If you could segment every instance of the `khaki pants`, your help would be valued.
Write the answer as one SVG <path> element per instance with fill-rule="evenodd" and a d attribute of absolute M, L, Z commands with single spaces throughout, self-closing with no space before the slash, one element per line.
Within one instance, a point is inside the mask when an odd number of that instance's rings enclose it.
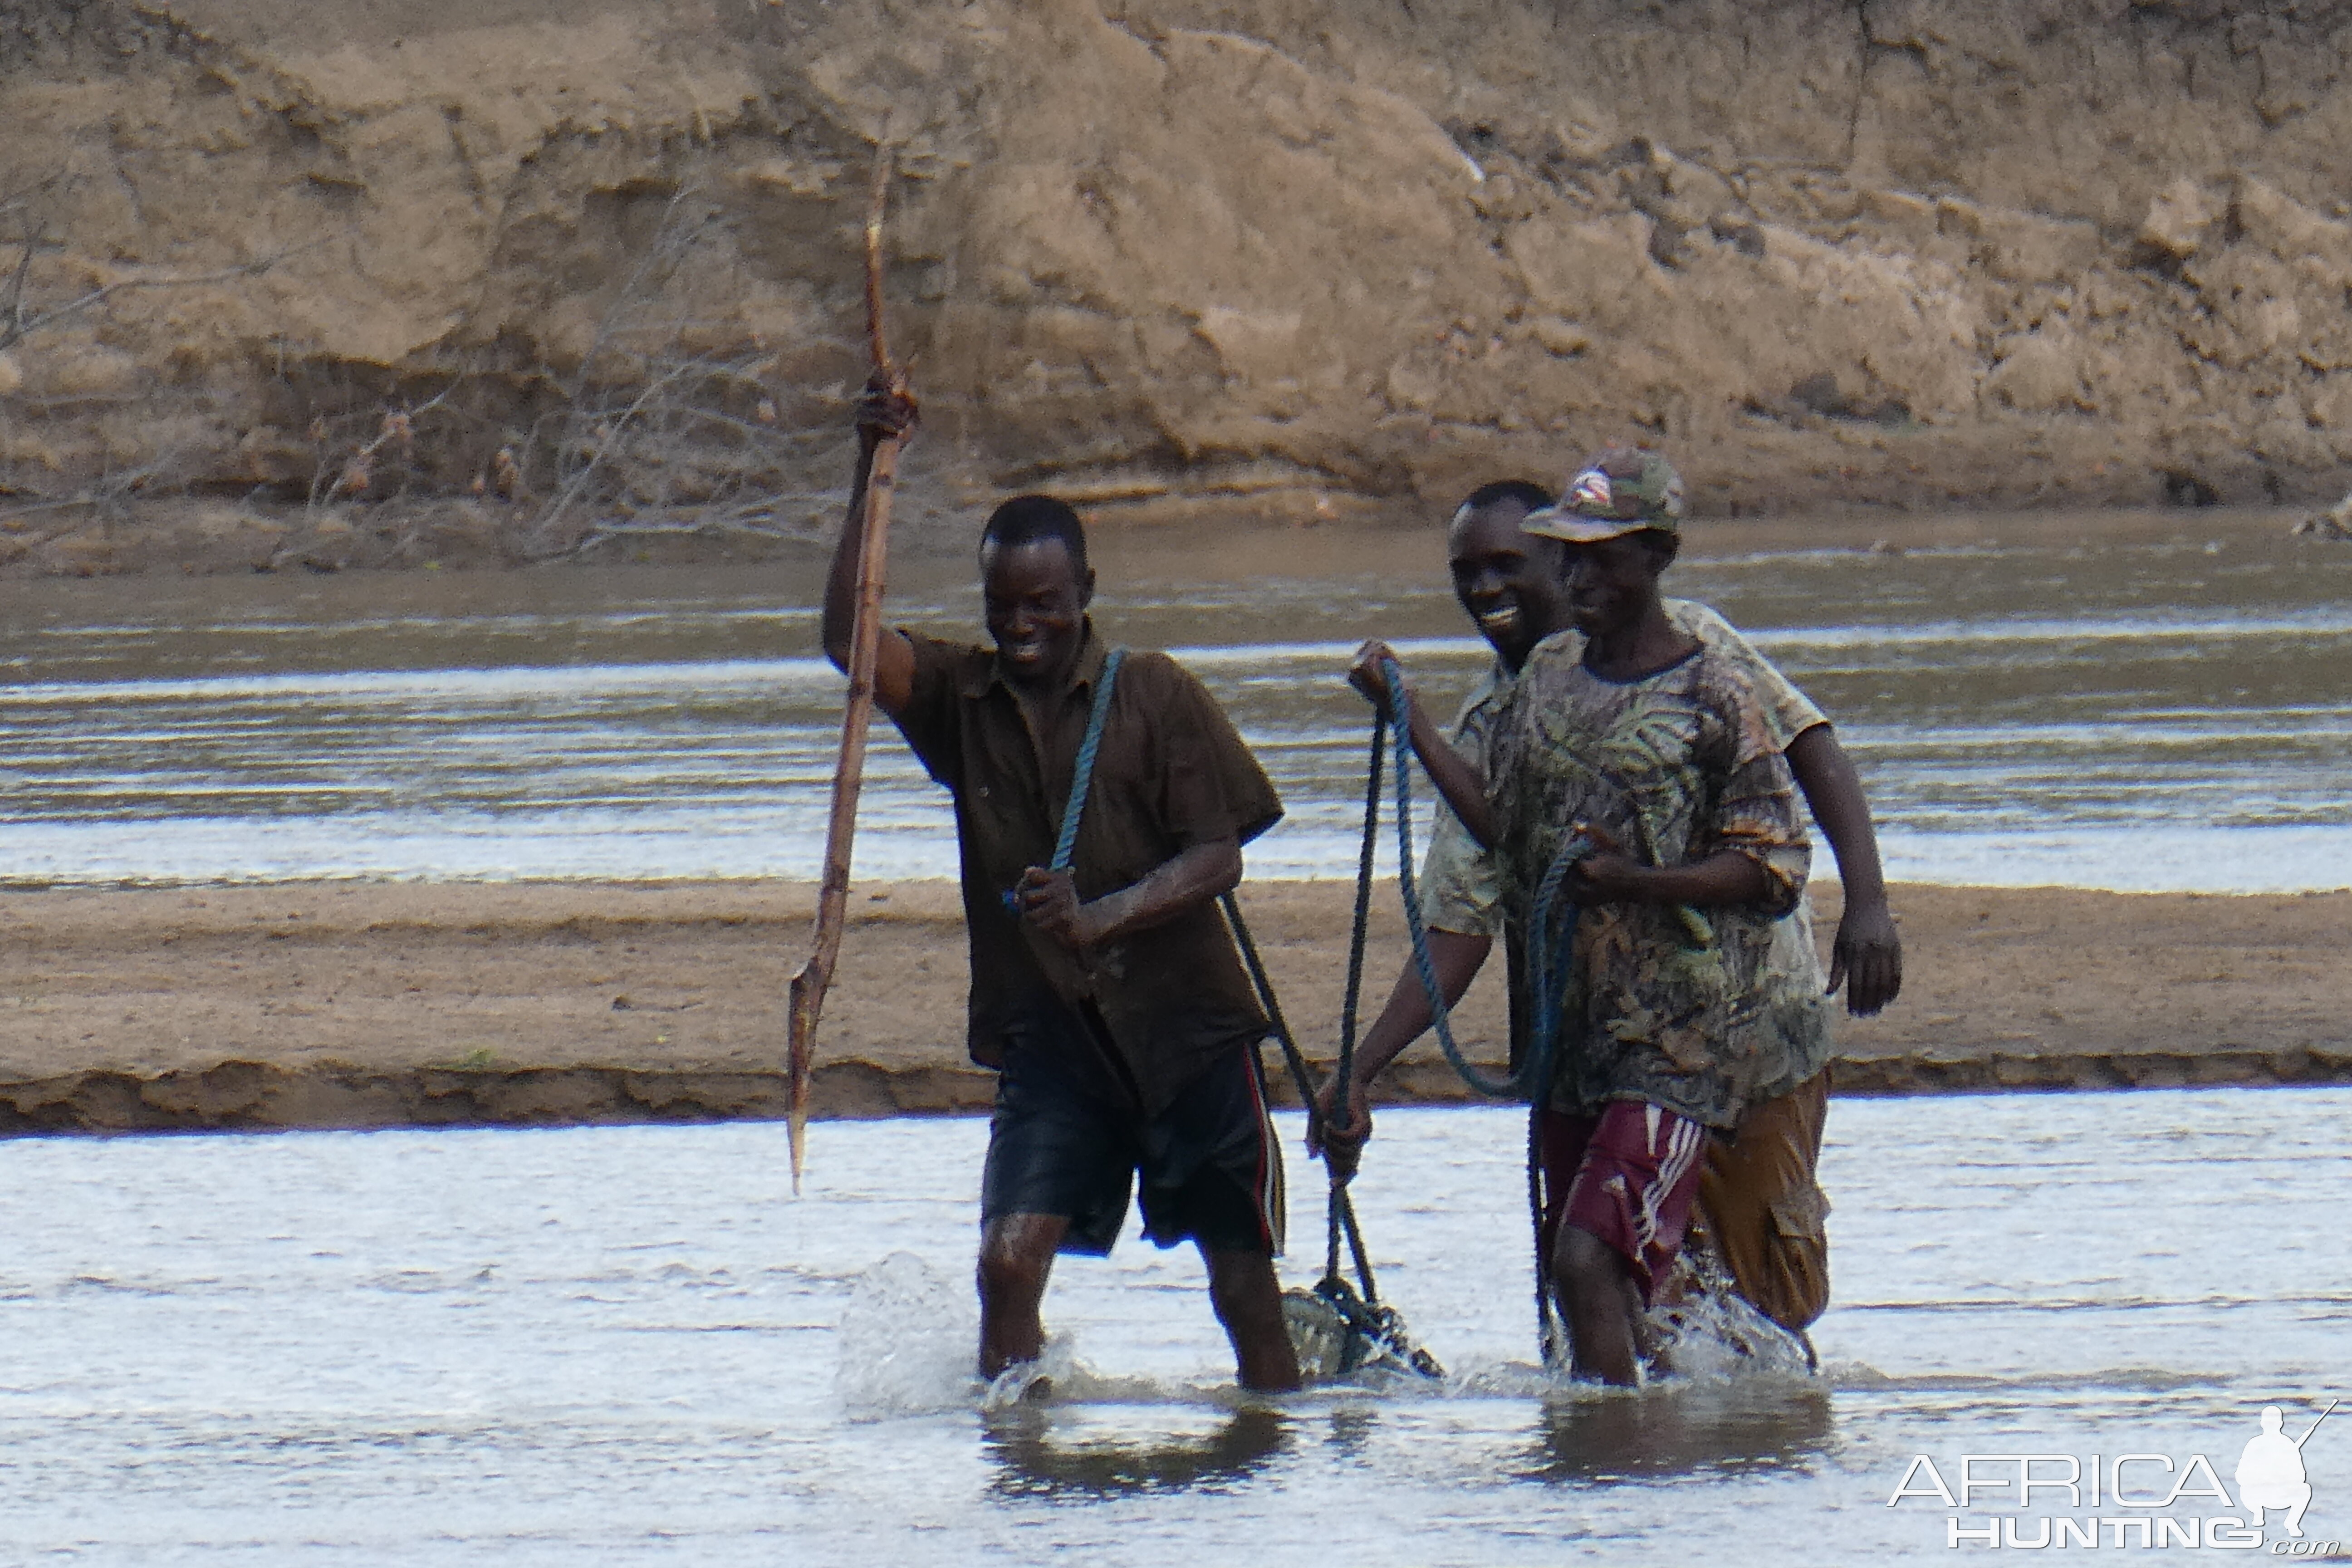
<path fill-rule="evenodd" d="M 1742 1295 L 1763 1313 L 1788 1329 L 1801 1331 L 1821 1316 L 1830 1299 L 1825 1219 L 1830 1205 L 1814 1180 L 1829 1093 L 1826 1069 L 1788 1094 L 1750 1111 L 1730 1142 L 1712 1142 L 1700 1182 L 1695 1228 L 1703 1230 Z"/>

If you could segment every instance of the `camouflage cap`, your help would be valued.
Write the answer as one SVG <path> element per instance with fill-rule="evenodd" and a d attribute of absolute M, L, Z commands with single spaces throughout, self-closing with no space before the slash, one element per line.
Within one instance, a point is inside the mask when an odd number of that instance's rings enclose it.
<path fill-rule="evenodd" d="M 1662 456 L 1643 448 L 1612 447 L 1593 457 L 1568 481 L 1559 502 L 1529 514 L 1521 526 L 1526 532 L 1578 543 L 1594 542 L 1646 529 L 1675 532 L 1685 511 L 1681 476 Z"/>

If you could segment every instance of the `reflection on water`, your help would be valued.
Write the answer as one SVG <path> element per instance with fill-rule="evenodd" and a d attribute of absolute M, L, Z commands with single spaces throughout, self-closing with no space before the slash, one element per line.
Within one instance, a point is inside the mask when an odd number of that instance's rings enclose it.
<path fill-rule="evenodd" d="M 9 829 L 4 876 L 89 880 L 334 876 L 565 877 L 807 875 L 817 862 L 840 684 L 814 650 L 816 559 L 746 571 L 623 570 L 362 580 L 14 584 L 0 591 L 0 777 Z M 1732 615 L 1832 713 L 1880 807 L 1893 870 L 1920 879 L 2224 889 L 2352 884 L 2352 804 L 2340 781 L 2352 743 L 2352 550 L 2279 537 L 2275 519 L 2101 519 L 2080 543 L 2065 518 L 1917 523 L 1889 551 L 1821 548 L 1839 532 L 1703 527 L 1671 584 Z M 1228 706 L 1284 792 L 1291 816 L 1252 852 L 1255 875 L 1343 875 L 1351 865 L 1366 717 L 1338 672 L 1363 634 L 1406 641 L 1412 667 L 1441 702 L 1475 679 L 1485 658 L 1448 596 L 1433 533 L 1199 537 L 1106 535 L 1098 618 L 1113 638 L 1177 650 Z M 946 805 L 892 734 L 871 761 L 858 858 L 866 877 L 952 874 Z M 894 609 L 907 622 L 970 636 L 978 608 L 963 558 L 917 555 L 903 564 Z"/>
<path fill-rule="evenodd" d="M 1196 1255 L 1125 1238 L 1109 1260 L 1064 1259 L 1048 1299 L 1057 1384 L 1044 1408 L 984 1414 L 970 1364 L 982 1120 L 832 1123 L 814 1128 L 808 1197 L 791 1199 L 780 1126 L 757 1125 L 0 1142 L 0 1185 L 19 1195 L 0 1263 L 0 1561 L 353 1561 L 556 1564 L 659 1554 L 699 1563 L 847 1565 L 1079 1560 L 1109 1567 L 1192 1562 L 1549 1564 L 1581 1555 L 1668 1563 L 1730 1546 L 1753 1568 L 1911 1559 L 1944 1550 L 1944 1510 L 1885 1506 L 1912 1456 L 2010 1452 L 2211 1454 L 2224 1476 L 2265 1403 L 2311 1415 L 2352 1375 L 2338 1196 L 2352 1178 L 2352 1091 L 2325 1089 L 1837 1101 L 1825 1152 L 1837 1301 L 1817 1329 L 1823 1378 L 1722 1377 L 1630 1396 L 1561 1386 L 1530 1363 L 1520 1116 L 1504 1108 L 1386 1112 L 1357 1194 L 1386 1292 L 1456 1375 L 1252 1402 L 1236 1394 Z M 2352 1441 L 2328 1437 L 2309 1445 L 2315 1538 L 2352 1536 Z M 1295 1181 L 1294 1235 L 1314 1231 L 1313 1182 Z"/>
<path fill-rule="evenodd" d="M 1295 1442 L 1292 1419 L 1276 1410 L 1246 1408 L 1213 1419 L 1199 1433 L 1170 1433 L 1165 1424 L 1140 1440 L 1111 1423 L 1042 1410 L 1017 1410 L 992 1415 L 984 1429 L 985 1452 L 999 1472 L 990 1489 L 997 1495 L 1077 1500 L 1131 1493 L 1229 1489 L 1258 1474 Z"/>
<path fill-rule="evenodd" d="M 1637 1398 L 1556 1398 L 1545 1401 L 1540 1443 L 1518 1475 L 1534 1480 L 1605 1484 L 1637 1478 L 1802 1469 L 1822 1458 L 1833 1433 L 1832 1401 L 1829 1391 L 1816 1383 L 1795 1385 L 1776 1378 L 1757 1385 L 1735 1384 L 1667 1390 Z"/>

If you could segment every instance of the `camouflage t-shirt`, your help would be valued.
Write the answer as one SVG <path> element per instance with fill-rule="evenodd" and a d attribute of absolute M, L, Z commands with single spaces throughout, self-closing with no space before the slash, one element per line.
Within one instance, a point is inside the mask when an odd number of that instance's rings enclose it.
<path fill-rule="evenodd" d="M 1473 838 L 1440 796 L 1417 889 L 1425 926 L 1465 935 L 1499 935 L 1499 884 L 1493 858 Z M 1480 775 L 1485 776 L 1487 742 L 1495 720 L 1505 710 L 1518 679 L 1497 661 L 1470 692 L 1455 714 L 1452 732 L 1452 747 Z"/>
<path fill-rule="evenodd" d="M 1612 1100 L 1652 1102 L 1721 1130 L 1734 1128 L 1747 1107 L 1793 1083 L 1798 1064 L 1825 1055 L 1827 1010 L 1816 976 L 1793 974 L 1774 937 L 1800 903 L 1811 853 L 1773 723 L 1748 665 L 1705 644 L 1668 668 L 1629 682 L 1604 679 L 1583 668 L 1581 637 L 1553 637 L 1536 648 L 1486 742 L 1486 773 L 1498 838 L 1495 850 L 1506 921 L 1525 931 L 1532 896 L 1574 824 L 1591 823 L 1640 861 L 1661 868 L 1697 863 L 1726 848 L 1748 855 L 1766 872 L 1770 890 L 1761 905 L 1710 909 L 1612 903 L 1580 912 L 1570 960 L 1560 976 L 1554 1108 L 1588 1114 Z"/>
<path fill-rule="evenodd" d="M 1425 924 L 1433 929 L 1471 935 L 1513 938 L 1513 1061 L 1524 1050 L 1515 931 L 1504 931 L 1499 878 L 1493 855 L 1481 848 L 1441 800 L 1417 889 Z M 1777 749 L 1782 752 L 1802 732 L 1829 721 L 1820 708 L 1715 609 L 1695 601 L 1666 599 L 1664 606 L 1675 628 L 1745 668 L 1764 710 Z M 1518 679 L 1497 663 L 1465 700 L 1454 720 L 1454 748 L 1484 777 L 1487 738 Z M 1785 984 L 1825 990 L 1808 890 L 1790 915 L 1774 923 L 1770 965 L 1786 977 Z M 1834 1010 L 1825 1008 L 1822 1027 L 1789 1060 L 1785 1081 L 1759 1086 L 1756 1102 L 1775 1099 L 1810 1079 L 1826 1066 L 1833 1043 L 1830 1024 Z M 1557 635 L 1559 647 L 1581 658 L 1582 635 L 1570 630 Z"/>

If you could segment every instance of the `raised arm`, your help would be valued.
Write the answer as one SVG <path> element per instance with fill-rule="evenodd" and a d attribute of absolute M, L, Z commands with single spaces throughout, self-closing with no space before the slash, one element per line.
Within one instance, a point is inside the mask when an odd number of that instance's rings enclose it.
<path fill-rule="evenodd" d="M 845 521 L 831 563 L 824 602 L 821 635 L 824 652 L 836 668 L 846 673 L 850 660 L 861 573 L 864 512 L 877 447 L 886 437 L 903 439 L 911 434 L 917 415 L 911 398 L 870 388 L 857 405 L 856 417 L 860 446 L 852 492 Z M 912 646 L 902 633 L 885 626 L 878 635 L 874 698 L 885 712 L 897 717 L 911 700 L 915 665 Z"/>
<path fill-rule="evenodd" d="M 1897 998 L 1902 985 L 1902 953 L 1899 935 L 1889 909 L 1874 824 L 1858 776 L 1828 723 L 1810 727 L 1788 745 L 1783 754 L 1836 858 L 1843 890 L 1843 907 L 1834 942 L 1828 989 L 1832 993 L 1844 984 L 1849 1012 L 1861 1017 L 1874 1015 Z"/>
<path fill-rule="evenodd" d="M 1479 847 L 1491 849 L 1494 840 L 1493 822 L 1483 775 L 1450 746 L 1441 728 L 1429 716 L 1407 682 L 1404 687 L 1410 739 L 1432 781 Z M 1382 665 L 1397 658 L 1385 643 L 1376 639 L 1363 644 L 1350 668 L 1349 680 L 1384 719 L 1388 718 L 1388 691 Z"/>

